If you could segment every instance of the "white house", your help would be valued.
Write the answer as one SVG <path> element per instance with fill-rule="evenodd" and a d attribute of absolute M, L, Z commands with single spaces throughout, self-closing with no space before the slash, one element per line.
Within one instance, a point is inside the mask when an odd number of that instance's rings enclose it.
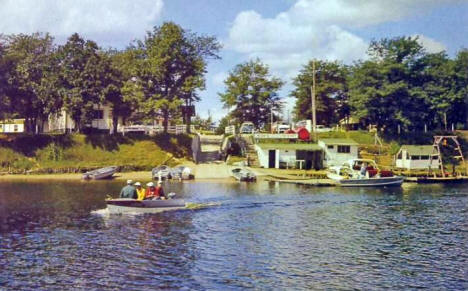
<path fill-rule="evenodd" d="M 335 165 L 340 165 L 349 160 L 352 159 L 358 158 L 358 143 L 351 139 L 343 139 L 327 138 L 325 139 L 319 139 L 318 142 L 319 147 L 323 149 L 324 153 L 325 153 L 324 166 L 327 167 Z"/>
<path fill-rule="evenodd" d="M 322 164 L 323 157 L 321 148 L 317 144 L 299 143 L 257 143 L 255 146 L 261 168 L 286 168 L 309 169 L 314 168 L 319 169 L 323 167 Z"/>
<path fill-rule="evenodd" d="M 402 146 L 396 156 L 395 166 L 398 168 L 409 169 L 407 170 L 418 169 L 428 169 L 430 165 L 431 169 L 438 169 L 439 167 L 438 153 L 435 151 L 432 145 L 402 145 Z M 430 158 L 430 157 L 432 154 L 432 164 Z"/>
<path fill-rule="evenodd" d="M 44 132 L 65 131 L 70 131 L 75 128 L 75 124 L 73 120 L 69 114 L 63 109 L 57 114 L 50 115 L 47 121 L 44 126 Z M 90 123 L 85 126 L 100 130 L 107 130 L 111 129 L 113 123 L 112 118 L 112 108 L 108 105 L 102 105 L 94 104 L 94 118 Z M 118 126 L 122 126 L 122 119 L 123 118 L 119 117 L 118 122 Z"/>
<path fill-rule="evenodd" d="M 0 123 L 0 133 L 21 133 L 25 131 L 25 119 L 9 119 L 7 120 L 1 120 Z"/>

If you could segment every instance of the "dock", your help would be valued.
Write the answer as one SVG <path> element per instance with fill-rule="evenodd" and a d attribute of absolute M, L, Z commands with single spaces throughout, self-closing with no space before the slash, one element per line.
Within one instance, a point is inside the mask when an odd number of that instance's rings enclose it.
<path fill-rule="evenodd" d="M 286 183 L 299 185 L 318 186 L 324 187 L 337 186 L 336 182 L 330 179 L 303 179 L 297 180 L 285 179 L 281 179 L 270 177 L 269 177 L 264 179 L 264 180 L 273 182 Z"/>

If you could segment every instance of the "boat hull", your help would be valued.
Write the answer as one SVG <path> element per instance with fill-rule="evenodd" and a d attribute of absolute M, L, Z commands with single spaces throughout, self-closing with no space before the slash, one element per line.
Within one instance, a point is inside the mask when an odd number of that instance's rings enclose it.
<path fill-rule="evenodd" d="M 96 170 L 87 172 L 83 174 L 83 179 L 95 179 L 93 180 L 107 179 L 111 178 L 116 171 L 117 171 L 117 167 L 115 166 L 113 167 L 109 167 Z"/>
<path fill-rule="evenodd" d="M 170 210 L 177 210 L 186 208 L 186 204 L 184 199 L 178 199 L 156 200 L 137 200 L 125 198 L 119 199 L 112 199 L 106 201 L 108 209 L 110 213 L 158 213 Z"/>
<path fill-rule="evenodd" d="M 374 178 L 352 179 L 345 179 L 337 180 L 338 184 L 339 185 L 345 187 L 384 187 L 397 186 L 401 186 L 404 180 L 404 177 L 396 176 L 394 177 Z"/>

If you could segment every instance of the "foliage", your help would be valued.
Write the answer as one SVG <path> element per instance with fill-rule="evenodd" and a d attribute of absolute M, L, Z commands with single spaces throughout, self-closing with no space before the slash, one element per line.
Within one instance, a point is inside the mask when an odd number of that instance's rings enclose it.
<path fill-rule="evenodd" d="M 61 100 L 57 90 L 58 84 L 57 73 L 58 63 L 54 57 L 55 47 L 53 44 L 53 38 L 48 34 L 34 33 L 30 35 L 20 34 L 7 36 L 2 39 L 4 50 L 4 60 L 3 65 L 7 64 L 9 72 L 8 73 L 6 88 L 5 94 L 9 97 L 9 105 L 15 114 L 26 119 L 26 126 L 29 131 L 33 131 L 38 123 L 42 127 L 42 122 L 44 122 L 49 114 L 57 112 L 61 106 Z"/>
<path fill-rule="evenodd" d="M 277 92 L 285 83 L 278 78 L 270 76 L 268 66 L 262 63 L 258 59 L 237 65 L 232 71 L 224 82 L 226 87 L 225 93 L 218 93 L 225 107 L 234 107 L 231 116 L 235 119 L 238 124 L 246 121 L 252 121 L 256 128 L 262 128 L 265 124 L 269 122 L 271 114 L 278 116 L 282 105 Z"/>
<path fill-rule="evenodd" d="M 295 108 L 295 114 L 296 120 L 311 119 L 311 89 L 313 81 L 313 63 L 315 62 L 316 86 L 315 92 L 316 94 L 316 115 L 318 124 L 335 124 L 344 117 L 349 115 L 350 111 L 348 103 L 348 92 L 346 79 L 348 74 L 347 67 L 337 61 L 310 61 L 300 72 L 294 79 L 293 84 L 295 87 L 290 95 L 296 99 Z"/>
<path fill-rule="evenodd" d="M 161 116 L 164 120 L 163 124 L 166 132 L 169 118 L 178 116 L 180 105 L 190 105 L 199 100 L 196 90 L 203 90 L 205 86 L 204 74 L 206 73 L 207 59 L 212 58 L 219 58 L 217 54 L 221 46 L 214 37 L 198 36 L 171 22 L 167 22 L 148 33 L 143 41 L 138 42 L 138 46 L 131 48 L 128 54 L 134 57 L 134 69 L 135 75 L 126 83 L 126 95 L 131 97 L 139 103 L 143 113 L 153 119 L 157 116 Z"/>

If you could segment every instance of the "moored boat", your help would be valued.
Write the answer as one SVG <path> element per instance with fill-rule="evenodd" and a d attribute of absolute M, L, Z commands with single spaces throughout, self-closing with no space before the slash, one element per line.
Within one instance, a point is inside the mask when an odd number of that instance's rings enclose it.
<path fill-rule="evenodd" d="M 235 168 L 231 170 L 231 172 L 232 176 L 239 181 L 244 181 L 248 182 L 252 181 L 256 181 L 256 175 L 250 170 L 246 168 Z"/>
<path fill-rule="evenodd" d="M 178 166 L 174 168 L 173 167 L 170 174 L 172 179 L 187 180 L 192 179 L 195 177 L 193 176 L 191 168 L 190 168 L 186 166 Z"/>
<path fill-rule="evenodd" d="M 169 210 L 177 210 L 186 208 L 186 203 L 184 199 L 174 198 L 176 199 L 156 200 L 138 200 L 127 198 L 119 198 L 115 199 L 110 199 L 106 200 L 107 207 L 110 213 L 114 214 L 121 213 L 157 213 Z"/>
<path fill-rule="evenodd" d="M 162 179 L 162 180 L 171 178 L 171 169 L 169 166 L 165 165 L 161 165 L 152 169 L 152 178 L 155 179 Z"/>
<path fill-rule="evenodd" d="M 112 177 L 113 174 L 117 171 L 118 167 L 116 166 L 111 166 L 103 168 L 102 168 L 95 170 L 89 171 L 83 174 L 82 178 L 85 179 L 96 179 L 94 180 L 102 179 L 106 179 Z"/>
<path fill-rule="evenodd" d="M 394 186 L 401 186 L 405 178 L 401 176 L 394 176 L 392 171 L 388 171 L 380 170 L 374 161 L 369 159 L 353 159 L 344 163 L 340 166 L 331 167 L 327 173 L 327 177 L 337 182 L 339 186 L 352 187 L 371 187 Z"/>

